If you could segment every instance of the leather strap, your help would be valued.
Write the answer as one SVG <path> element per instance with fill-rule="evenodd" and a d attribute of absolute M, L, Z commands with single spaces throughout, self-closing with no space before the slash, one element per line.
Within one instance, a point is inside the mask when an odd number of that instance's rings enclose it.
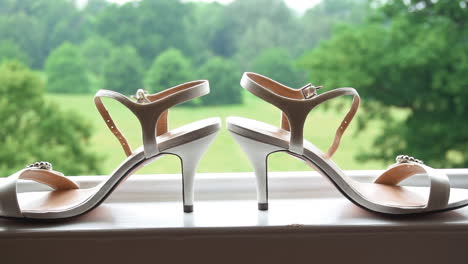
<path fill-rule="evenodd" d="M 442 209 L 446 207 L 449 201 L 450 193 L 450 189 L 449 178 L 444 174 L 432 168 L 422 164 L 414 163 L 405 163 L 403 164 L 397 164 L 392 166 L 376 179 L 374 182 L 379 184 L 396 185 L 405 179 L 418 174 L 427 174 L 430 180 L 430 192 L 426 208 L 434 210 L 435 209 Z"/>
<path fill-rule="evenodd" d="M 3 180 L 0 186 L 0 215 L 10 217 L 22 217 L 22 215 L 17 196 L 17 185 L 18 179 L 30 180 L 47 185 L 56 190 L 62 190 L 79 189 L 79 185 L 65 176 L 58 172 L 54 171 L 26 168 L 10 176 Z"/>
<path fill-rule="evenodd" d="M 168 131 L 168 109 L 173 106 L 210 93 L 209 92 L 209 83 L 205 80 L 199 80 L 186 83 L 170 88 L 155 94 L 145 96 L 149 101 L 135 102 L 120 93 L 108 90 L 99 90 L 96 94 L 94 100 L 98 110 L 108 127 L 121 144 L 126 155 L 130 156 L 132 153 L 131 147 L 125 137 L 117 127 L 109 114 L 102 101 L 101 97 L 107 97 L 116 100 L 128 108 L 136 116 L 140 123 L 142 129 L 143 145 L 146 159 L 159 153 L 156 137 Z"/>
<path fill-rule="evenodd" d="M 94 100 L 96 107 L 98 111 L 101 115 L 106 124 L 112 133 L 119 141 L 126 155 L 126 156 L 130 156 L 132 153 L 131 147 L 128 142 L 124 135 L 122 133 L 118 128 L 111 117 L 101 99 L 100 91 L 97 91 L 99 92 L 95 95 Z"/>
<path fill-rule="evenodd" d="M 310 111 L 319 104 L 339 96 L 348 95 L 353 95 L 353 104 L 337 130 L 332 144 L 326 154 L 326 158 L 330 158 L 335 153 L 339 146 L 343 134 L 356 113 L 360 102 L 360 98 L 356 90 L 352 88 L 339 88 L 317 95 L 313 86 L 309 84 L 301 88 L 297 89 L 291 88 L 262 75 L 250 72 L 246 72 L 242 77 L 241 82 L 241 86 L 255 95 L 279 108 L 282 112 L 281 127 L 291 132 L 289 150 L 297 154 L 303 154 L 303 131 L 305 121 Z"/>
<path fill-rule="evenodd" d="M 290 88 L 291 92 L 286 92 L 294 97 L 292 98 L 301 99 L 306 99 L 316 95 L 314 90 L 313 92 L 312 90 L 311 92 L 312 88 L 316 88 L 309 83 L 304 86 L 298 89 L 297 90 L 283 85 L 283 86 L 288 88 L 288 91 Z M 285 130 L 290 131 L 289 119 L 288 119 L 287 115 L 283 112 L 281 112 L 281 128 Z M 281 94 L 283 89 L 279 88 L 277 89 L 280 94 Z"/>

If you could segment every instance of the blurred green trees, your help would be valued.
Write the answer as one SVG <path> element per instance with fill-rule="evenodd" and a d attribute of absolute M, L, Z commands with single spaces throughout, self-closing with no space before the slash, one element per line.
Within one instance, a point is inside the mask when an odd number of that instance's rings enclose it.
<path fill-rule="evenodd" d="M 84 7 L 78 8 L 77 2 L 65 0 L 0 0 L 0 44 L 10 42 L 1 46 L 10 54 L 15 53 L 14 57 L 27 63 L 37 70 L 44 70 L 45 60 L 65 42 L 78 46 L 91 88 L 86 90 L 90 93 L 102 88 L 113 89 L 126 93 L 142 87 L 142 82 L 150 89 L 157 90 L 197 78 L 186 73 L 195 73 L 213 57 L 225 60 L 237 72 L 252 70 L 254 61 L 264 65 L 259 68 L 271 67 L 270 74 L 275 66 L 267 66 L 268 59 L 275 64 L 282 55 L 281 66 L 294 65 L 297 58 L 307 50 L 314 47 L 318 40 L 328 37 L 333 24 L 338 21 L 356 23 L 364 14 L 362 1 L 350 1 L 326 0 L 301 16 L 292 11 L 282 0 L 237 0 L 227 5 L 216 3 L 188 2 L 169 0 L 146 0 L 125 3 L 121 5 L 101 0 L 88 1 Z M 180 51 L 180 56 L 174 56 L 174 63 L 167 59 L 165 63 L 172 66 L 181 65 L 182 73 L 172 71 L 168 76 L 169 68 L 155 66 L 155 60 L 166 57 L 165 52 L 174 49 Z M 304 75 L 293 75 L 285 81 L 303 84 L 305 80 Z M 74 92 L 83 92 L 82 89 L 62 89 L 48 89 L 54 92 Z M 228 93 L 219 96 L 233 99 L 230 103 L 235 103 L 240 101 Z M 281 54 L 267 53 L 263 51 L 277 48 Z M 114 47 L 126 47 L 123 55 L 118 53 L 124 48 L 113 51 Z M 324 29 L 319 32 L 310 28 Z M 262 58 L 258 58 L 262 54 L 267 54 Z M 54 86 L 54 80 L 49 85 Z M 270 60 L 267 55 L 273 56 Z"/>
<path fill-rule="evenodd" d="M 113 49 L 112 43 L 108 40 L 98 36 L 94 36 L 96 37 L 91 37 L 86 40 L 81 46 L 81 53 L 86 63 L 87 70 L 99 78 L 102 76 L 104 69 L 104 65 L 106 61 L 110 56 Z"/>
<path fill-rule="evenodd" d="M 257 56 L 253 62 L 252 71 L 262 74 L 271 78 L 288 86 L 298 88 L 305 85 L 305 75 L 303 71 L 297 67 L 295 62 L 292 58 L 288 51 L 282 48 L 272 48 L 263 51 Z"/>
<path fill-rule="evenodd" d="M 111 4 L 101 10 L 92 23 L 92 29 L 96 31 L 99 35 L 108 39 L 116 45 L 124 45 L 133 46 L 137 51 L 145 66 L 149 67 L 155 57 L 168 48 L 173 47 L 185 52 L 189 49 L 186 44 L 187 38 L 190 34 L 184 26 L 184 17 L 189 11 L 185 5 L 179 1 L 169 0 L 144 0 L 137 3 L 131 2 L 125 4 L 121 6 L 115 4 Z"/>
<path fill-rule="evenodd" d="M 0 44 L 0 63 L 4 61 L 11 60 L 15 60 L 20 61 L 25 64 L 29 64 L 29 59 L 27 55 L 12 41 L 7 39 L 7 40 L 2 41 Z"/>
<path fill-rule="evenodd" d="M 179 50 L 172 48 L 163 52 L 157 57 L 155 59 L 150 69 L 146 74 L 145 85 L 149 91 L 156 92 L 190 81 L 195 77 L 190 63 L 184 55 Z"/>
<path fill-rule="evenodd" d="M 16 43 L 21 50 L 25 52 L 30 59 L 30 65 L 36 69 L 42 68 L 50 52 L 65 42 L 76 43 L 80 42 L 86 34 L 84 14 L 77 9 L 73 1 L 63 0 L 0 0 L 0 42 L 5 39 L 9 39 Z"/>
<path fill-rule="evenodd" d="M 292 54 L 297 52 L 294 48 L 295 45 L 301 38 L 299 31 L 299 21 L 294 15 L 292 10 L 288 8 L 283 0 L 258 0 L 254 1 L 248 0 L 239 0 L 234 2 L 226 8 L 225 21 L 226 30 L 232 30 L 231 39 L 235 55 L 239 64 L 245 68 L 249 67 L 254 59 L 264 50 L 271 48 L 283 48 L 288 50 Z"/>
<path fill-rule="evenodd" d="M 404 152 L 440 166 L 468 166 L 467 139 L 464 135 L 466 110 L 466 75 L 468 64 L 466 42 L 467 2 L 462 0 L 444 1 L 408 0 L 324 0 L 302 14 L 296 13 L 281 0 L 237 0 L 227 4 L 165 0 L 150 0 L 132 1 L 121 5 L 102 0 L 90 0 L 86 6 L 78 8 L 74 0 L 0 0 L 0 60 L 17 59 L 38 71 L 46 71 L 49 92 L 92 92 L 104 88 L 132 95 L 138 87 L 156 91 L 194 79 L 210 78 L 212 93 L 193 105 L 242 103 L 238 80 L 242 71 L 257 71 L 293 87 L 299 87 L 309 79 L 315 84 L 324 84 L 330 87 L 355 86 L 365 99 L 361 126 L 371 119 L 385 120 L 384 131 L 375 142 L 375 153 L 363 154 L 362 159 L 390 159 L 395 154 Z M 408 114 L 396 118 L 387 113 L 396 108 Z M 67 52 L 59 52 L 65 42 L 75 46 Z M 296 67 L 299 57 L 302 70 Z M 63 62 L 72 66 L 61 67 Z"/>
<path fill-rule="evenodd" d="M 84 62 L 79 50 L 77 47 L 69 43 L 64 43 L 51 53 L 46 62 L 45 69 L 48 78 L 47 87 L 47 92 L 58 93 L 74 93 L 72 94 L 86 93 L 90 91 L 90 86 Z"/>
<path fill-rule="evenodd" d="M 0 175 L 7 176 L 28 164 L 36 161 L 45 160 L 53 163 L 55 169 L 70 175 L 91 174 L 100 173 L 99 158 L 87 148 L 91 134 L 91 127 L 76 114 L 62 111 L 55 105 L 45 101 L 43 96 L 44 84 L 41 77 L 19 62 L 9 61 L 0 65 L 0 122 L 2 126 L 0 130 L 0 144 L 3 148 L 0 152 Z"/>
<path fill-rule="evenodd" d="M 302 41 L 297 41 L 298 49 L 302 50 L 306 50 L 318 44 L 321 40 L 325 40 L 331 37 L 333 29 L 337 24 L 357 25 L 363 22 L 371 11 L 368 4 L 369 0 L 326 0 L 319 3 L 313 8 L 307 10 L 300 22 L 301 33 Z"/>
<path fill-rule="evenodd" d="M 117 91 L 127 95 L 134 94 L 137 89 L 143 88 L 143 84 L 142 80 L 143 76 L 143 69 L 141 59 L 136 50 L 130 46 L 125 46 L 123 47 L 114 48 L 104 64 L 103 73 L 103 79 L 104 83 L 102 88 Z"/>
<path fill-rule="evenodd" d="M 238 70 L 237 66 L 231 61 L 224 59 L 221 57 L 212 57 L 199 69 L 198 74 L 199 78 L 205 79 L 209 80 L 211 93 L 200 98 L 202 105 L 214 105 L 237 104 L 242 103 L 242 89 L 240 89 L 238 84 L 241 74 Z"/>
<path fill-rule="evenodd" d="M 468 166 L 468 124 L 465 120 L 468 116 L 468 44 L 468 12 L 459 1 L 391 1 L 380 7 L 368 21 L 359 27 L 343 26 L 335 31 L 331 39 L 322 43 L 318 48 L 313 50 L 302 59 L 302 64 L 310 73 L 310 78 L 316 83 L 325 85 L 329 87 L 354 86 L 364 98 L 364 115 L 361 114 L 361 126 L 371 119 L 379 119 L 385 121 L 379 135 L 374 142 L 375 151 L 362 155 L 361 159 L 392 159 L 395 155 L 403 153 L 418 157 L 435 166 Z M 389 110 L 394 108 L 406 110 L 407 116 L 394 118 Z"/>

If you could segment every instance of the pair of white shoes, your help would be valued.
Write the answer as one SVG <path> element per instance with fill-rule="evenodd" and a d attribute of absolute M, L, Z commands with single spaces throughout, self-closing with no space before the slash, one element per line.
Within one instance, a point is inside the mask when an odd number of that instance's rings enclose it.
<path fill-rule="evenodd" d="M 299 89 L 293 89 L 256 73 L 244 73 L 240 84 L 248 91 L 279 108 L 282 112 L 281 128 L 261 122 L 241 117 L 228 117 L 226 126 L 247 155 L 254 169 L 257 179 L 257 191 L 259 210 L 268 210 L 267 170 L 266 166 L 268 155 L 274 152 L 283 151 L 301 159 L 331 180 L 341 193 L 354 203 L 364 208 L 375 212 L 389 214 L 411 214 L 437 212 L 455 209 L 468 205 L 468 190 L 451 188 L 447 176 L 425 165 L 417 159 L 406 156 L 398 156 L 396 163 L 392 165 L 372 183 L 360 183 L 346 176 L 331 159 L 338 147 L 343 134 L 359 108 L 360 97 L 354 88 L 339 88 L 317 95 L 317 87 L 308 84 Z M 167 126 L 168 108 L 209 93 L 209 85 L 207 80 L 199 80 L 179 85 L 155 94 L 148 95 L 139 89 L 134 100 L 114 91 L 102 90 L 97 92 L 94 101 L 107 126 L 120 142 L 127 157 L 104 183 L 92 188 L 82 189 L 74 182 L 59 172 L 53 170 L 49 162 L 38 162 L 30 165 L 0 182 L 0 216 L 21 219 L 66 219 L 87 213 L 104 201 L 116 186 L 138 169 L 163 155 L 170 154 L 179 156 L 182 166 L 183 194 L 184 212 L 193 212 L 193 193 L 195 170 L 201 158 L 221 127 L 221 120 L 217 117 L 191 123 L 169 131 Z M 303 139 L 303 130 L 305 121 L 310 111 L 323 102 L 344 95 L 354 96 L 352 106 L 337 130 L 332 146 L 325 154 L 311 143 Z M 100 97 L 108 97 L 116 100 L 131 110 L 139 120 L 142 130 L 143 146 L 133 151 L 128 142 L 111 118 Z M 53 187 L 53 191 L 17 193 L 17 179 L 31 180 Z M 430 179 L 430 187 L 402 187 L 397 185 L 400 181 L 417 174 L 427 174 Z"/>

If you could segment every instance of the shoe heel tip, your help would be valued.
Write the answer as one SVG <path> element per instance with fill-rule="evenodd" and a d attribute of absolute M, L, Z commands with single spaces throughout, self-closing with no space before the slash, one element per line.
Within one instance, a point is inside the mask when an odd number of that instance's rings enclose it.
<path fill-rule="evenodd" d="M 184 211 L 185 213 L 189 213 L 193 212 L 193 205 L 184 205 Z"/>
<path fill-rule="evenodd" d="M 268 203 L 258 203 L 258 210 L 264 211 L 268 210 Z"/>

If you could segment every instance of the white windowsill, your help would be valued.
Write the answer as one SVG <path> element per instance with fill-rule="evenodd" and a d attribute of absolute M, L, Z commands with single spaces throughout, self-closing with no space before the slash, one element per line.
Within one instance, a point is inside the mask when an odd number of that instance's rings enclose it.
<path fill-rule="evenodd" d="M 132 176 L 115 191 L 106 202 L 90 213 L 67 222 L 43 224 L 18 222 L 7 220 L 0 220 L 0 255 L 9 256 L 15 261 L 4 263 L 18 263 L 31 260 L 26 255 L 19 259 L 14 257 L 15 245 L 34 251 L 48 251 L 47 247 L 38 246 L 38 241 L 56 242 L 59 247 L 65 243 L 77 243 L 83 239 L 120 241 L 117 247 L 143 246 L 148 243 L 163 244 L 172 239 L 183 237 L 196 244 L 211 239 L 223 241 L 240 238 L 238 247 L 247 246 L 245 239 L 272 240 L 292 245 L 298 243 L 323 244 L 324 237 L 336 237 L 330 248 L 351 249 L 350 243 L 368 236 L 378 240 L 378 244 L 374 245 L 372 241 L 360 241 L 380 248 L 384 240 L 400 238 L 401 248 L 407 240 L 409 247 L 415 247 L 413 243 L 422 243 L 426 246 L 424 241 L 441 239 L 447 245 L 452 243 L 460 247 L 468 242 L 468 208 L 422 217 L 387 217 L 370 213 L 356 206 L 344 198 L 334 187 L 315 172 L 279 172 L 269 174 L 270 211 L 264 212 L 258 211 L 255 197 L 255 181 L 252 173 L 199 174 L 196 178 L 194 212 L 190 214 L 182 213 L 181 190 L 181 175 L 142 175 Z M 453 187 L 468 188 L 468 169 L 448 169 L 444 171 L 449 175 Z M 346 173 L 360 181 L 369 182 L 382 171 L 347 171 Z M 94 186 L 106 178 L 101 176 L 79 176 L 73 178 L 84 188 Z M 20 184 L 19 191 L 41 190 L 45 187 L 26 181 Z M 416 176 L 406 183 L 412 185 L 425 185 L 426 179 L 421 176 Z M 441 247 L 438 243 L 432 242 L 433 246 Z M 415 242 L 415 234 L 421 241 Z M 468 254 L 465 249 L 459 254 Z M 62 253 L 53 251 L 57 255 Z M 3 250 L 9 248 L 13 251 Z"/>
<path fill-rule="evenodd" d="M 117 189 L 106 201 L 106 203 L 121 202 L 162 202 L 181 201 L 181 174 L 160 174 L 158 175 L 134 175 L 130 177 L 122 184 Z M 268 176 L 270 198 L 292 199 L 297 198 L 338 198 L 342 195 L 326 180 L 318 173 L 314 171 L 302 171 L 300 172 L 270 172 Z M 255 180 L 253 173 L 245 172 L 238 173 L 198 173 L 195 180 L 195 202 L 200 201 L 231 200 L 237 200 L 256 199 Z M 442 169 L 443 172 L 449 176 L 452 187 L 468 188 L 468 168 L 466 169 Z M 361 182 L 370 182 L 384 170 L 354 170 L 344 172 L 349 176 Z M 87 188 L 95 186 L 105 180 L 107 176 L 70 176 L 73 180 L 79 183 L 82 188 Z M 29 181 L 23 181 L 19 187 L 19 192 L 49 190 L 45 186 Z M 403 182 L 404 185 L 425 186 L 429 183 L 424 175 L 417 175 Z"/>

